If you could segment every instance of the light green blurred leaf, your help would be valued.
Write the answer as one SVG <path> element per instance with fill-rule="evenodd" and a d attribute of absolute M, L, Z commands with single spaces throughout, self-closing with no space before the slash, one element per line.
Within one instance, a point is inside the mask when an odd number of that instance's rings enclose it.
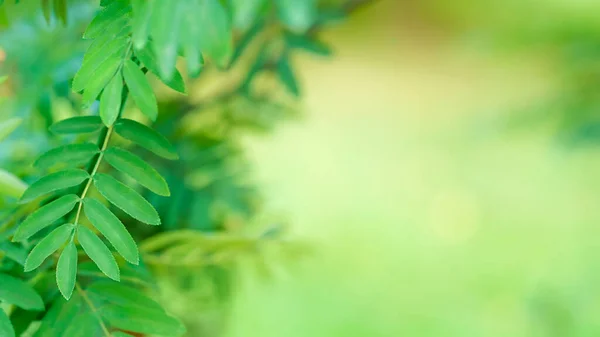
<path fill-rule="evenodd" d="M 18 118 L 14 117 L 2 122 L 0 122 L 0 142 L 7 138 L 11 133 L 15 131 L 18 126 L 22 123 L 22 118 Z"/>
<path fill-rule="evenodd" d="M 28 187 L 28 185 L 12 174 L 0 168 L 0 195 L 8 196 L 14 198 L 20 198 L 25 191 Z"/>
<path fill-rule="evenodd" d="M 8 275 L 0 273 L 0 296 L 0 300 L 17 306 L 26 310 L 44 310 L 44 304 L 42 299 L 30 285 L 20 280 Z"/>

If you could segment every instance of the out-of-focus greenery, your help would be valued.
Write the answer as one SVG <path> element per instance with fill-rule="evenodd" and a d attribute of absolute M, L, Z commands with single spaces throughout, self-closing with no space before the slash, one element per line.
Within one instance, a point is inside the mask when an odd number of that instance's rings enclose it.
<path fill-rule="evenodd" d="M 290 213 L 296 231 L 320 243 L 320 258 L 273 283 L 263 284 L 250 277 L 243 281 L 230 336 L 245 336 L 249 331 L 262 336 L 520 336 L 526 337 L 593 336 L 600 334 L 597 266 L 600 255 L 599 168 L 600 148 L 574 141 L 578 128 L 592 126 L 600 112 L 595 108 L 599 95 L 595 87 L 598 37 L 597 1 L 384 1 L 329 37 L 340 40 L 338 59 L 328 67 L 305 61 L 308 115 L 305 123 L 276 134 L 275 139 L 254 143 L 252 155 L 269 202 Z"/>

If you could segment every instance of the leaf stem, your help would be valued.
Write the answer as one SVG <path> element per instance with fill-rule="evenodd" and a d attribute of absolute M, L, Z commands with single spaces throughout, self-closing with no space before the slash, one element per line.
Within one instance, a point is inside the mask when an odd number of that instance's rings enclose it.
<path fill-rule="evenodd" d="M 77 281 L 75 285 L 78 292 L 79 292 L 86 303 L 90 308 L 97 319 L 100 325 L 102 330 L 106 337 L 111 337 L 111 333 L 109 331 L 102 318 L 99 314 L 97 309 L 87 295 L 87 294 L 80 285 Z"/>
<path fill-rule="evenodd" d="M 97 172 L 104 155 L 104 151 L 108 148 L 109 141 L 113 131 L 113 127 L 110 126 L 104 138 L 102 146 L 99 154 L 95 164 L 90 174 L 90 176 L 84 189 L 80 197 L 79 203 L 77 211 L 74 222 L 74 225 L 77 226 L 80 216 L 83 204 L 83 201 L 87 195 L 87 194 L 92 183 L 94 177 Z"/>

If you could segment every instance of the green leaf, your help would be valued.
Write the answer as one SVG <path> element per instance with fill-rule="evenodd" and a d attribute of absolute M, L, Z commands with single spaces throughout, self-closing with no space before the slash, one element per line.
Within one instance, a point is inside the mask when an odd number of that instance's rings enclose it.
<path fill-rule="evenodd" d="M 86 253 L 102 272 L 110 278 L 116 281 L 120 281 L 120 273 L 119 268 L 111 252 L 108 248 L 97 235 L 87 228 L 80 225 L 77 230 L 77 235 L 79 242 Z"/>
<path fill-rule="evenodd" d="M 68 169 L 50 174 L 41 178 L 29 186 L 29 187 L 24 193 L 20 200 L 21 203 L 25 203 L 51 192 L 79 185 L 90 177 L 87 171 L 80 169 Z"/>
<path fill-rule="evenodd" d="M 276 0 L 275 2 L 279 18 L 285 26 L 295 32 L 302 33 L 308 30 L 316 21 L 318 12 L 316 0 Z"/>
<path fill-rule="evenodd" d="M 112 337 L 132 337 L 132 335 L 122 332 L 118 331 L 116 332 L 112 332 Z"/>
<path fill-rule="evenodd" d="M 54 11 L 58 19 L 62 21 L 64 25 L 67 25 L 68 21 L 68 19 L 67 0 L 54 0 Z"/>
<path fill-rule="evenodd" d="M 293 95 L 297 97 L 300 95 L 299 86 L 297 82 L 296 77 L 293 71 L 287 58 L 282 58 L 277 64 L 277 69 L 279 77 L 281 81 L 285 86 Z"/>
<path fill-rule="evenodd" d="M 92 39 L 100 36 L 113 25 L 115 24 L 115 22 L 124 18 L 128 20 L 131 15 L 131 7 L 129 6 L 127 1 L 112 1 L 109 6 L 102 9 L 94 18 L 87 28 L 84 34 L 84 39 Z"/>
<path fill-rule="evenodd" d="M 143 48 L 146 44 L 148 39 L 149 31 L 149 22 L 151 17 L 152 9 L 153 2 L 145 0 L 131 0 L 133 12 L 132 24 L 133 30 L 132 34 L 134 47 L 137 49 Z"/>
<path fill-rule="evenodd" d="M 200 44 L 202 49 L 210 58 L 214 60 L 219 67 L 225 68 L 229 63 L 233 53 L 233 49 L 232 28 L 228 13 L 218 0 L 205 0 L 200 3 L 199 10 L 196 14 L 198 22 L 202 22 L 202 27 L 200 39 Z"/>
<path fill-rule="evenodd" d="M 9 318 L 7 316 L 5 312 L 0 307 L 0 336 L 7 337 L 15 337 L 15 333 Z"/>
<path fill-rule="evenodd" d="M 56 271 L 56 279 L 59 290 L 65 299 L 70 299 L 74 289 L 76 280 L 77 264 L 78 256 L 75 244 L 71 241 L 64 249 L 59 258 Z"/>
<path fill-rule="evenodd" d="M 100 116 L 77 116 L 79 117 L 74 117 L 60 121 L 52 125 L 50 129 L 53 133 L 60 134 L 75 134 L 90 133 L 98 131 L 102 128 L 102 122 Z"/>
<path fill-rule="evenodd" d="M 28 216 L 19 226 L 13 238 L 14 242 L 22 241 L 27 239 L 41 230 L 51 225 L 51 224 L 67 214 L 71 211 L 79 200 L 78 196 L 73 194 L 69 194 L 45 205 Z"/>
<path fill-rule="evenodd" d="M 15 244 L 8 241 L 0 241 L 0 251 L 4 252 L 5 256 L 20 264 L 24 266 L 27 255 L 27 251 L 20 245 Z"/>
<path fill-rule="evenodd" d="M 152 225 L 160 225 L 160 218 L 158 214 L 151 204 L 143 198 L 140 194 L 129 187 L 110 176 L 105 174 L 95 174 L 94 179 L 95 185 L 100 193 L 109 201 L 137 220 Z"/>
<path fill-rule="evenodd" d="M 128 119 L 121 119 L 116 123 L 115 128 L 116 132 L 121 136 L 131 141 L 164 158 L 173 160 L 179 158 L 176 151 L 166 138 L 154 130 L 136 121 Z"/>
<path fill-rule="evenodd" d="M 186 28 L 181 31 L 181 42 L 186 60 L 187 70 L 189 76 L 193 78 L 197 77 L 200 73 L 204 65 L 204 61 L 199 42 L 203 27 L 198 24 L 198 19 L 196 15 L 198 13 L 200 4 L 197 2 L 188 2 L 183 19 L 183 24 Z"/>
<path fill-rule="evenodd" d="M 28 185 L 12 174 L 4 170 L 0 169 L 0 195 L 8 196 L 14 198 L 20 198 L 23 193 L 28 187 Z"/>
<path fill-rule="evenodd" d="M 183 324 L 178 320 L 159 311 L 137 308 L 131 308 L 116 306 L 106 306 L 102 312 L 103 317 L 108 321 L 110 325 L 120 329 L 145 334 L 153 334 L 174 336 L 178 336 L 184 334 L 186 330 Z"/>
<path fill-rule="evenodd" d="M 153 121 L 156 120 L 158 113 L 157 101 L 151 86 L 146 77 L 137 64 L 130 60 L 126 60 L 124 65 L 123 72 L 123 76 L 128 87 L 131 95 L 136 104 L 145 115 Z"/>
<path fill-rule="evenodd" d="M 186 94 L 186 89 L 184 81 L 179 71 L 175 70 L 175 71 L 171 79 L 166 78 L 160 74 L 157 60 L 153 50 L 153 43 L 150 41 L 148 41 L 144 48 L 136 50 L 135 54 L 148 70 L 157 76 L 164 84 L 168 86 L 174 90 L 183 94 Z"/>
<path fill-rule="evenodd" d="M 52 13 L 52 9 L 51 5 L 50 0 L 42 0 L 42 4 L 41 4 L 44 17 L 46 21 L 46 23 L 50 24 L 51 20 Z"/>
<path fill-rule="evenodd" d="M 153 0 L 153 8 L 150 20 L 150 33 L 153 39 L 153 48 L 158 61 L 158 69 L 161 77 L 167 80 L 171 80 L 174 73 L 178 51 L 180 32 L 182 28 L 187 29 L 181 24 L 186 8 L 186 1 L 158 0 Z"/>
<path fill-rule="evenodd" d="M 97 96 L 110 79 L 112 79 L 117 70 L 121 65 L 124 56 L 129 46 L 130 40 L 128 36 L 110 39 L 100 48 L 95 48 L 93 52 L 89 51 L 85 56 L 81 67 L 74 77 L 72 84 L 72 91 L 79 92 L 83 90 L 91 90 L 102 84 L 100 89 L 93 98 Z M 96 45 L 93 43 L 90 50 Z"/>
<path fill-rule="evenodd" d="M 25 262 L 25 272 L 28 272 L 37 268 L 52 254 L 58 250 L 70 237 L 74 228 L 72 224 L 66 224 L 59 227 L 54 230 L 40 241 L 29 254 Z"/>
<path fill-rule="evenodd" d="M 11 118 L 5 121 L 1 122 L 0 123 L 0 142 L 7 138 L 11 133 L 15 131 L 18 126 L 22 123 L 22 119 L 20 118 Z"/>
<path fill-rule="evenodd" d="M 87 198 L 84 201 L 84 211 L 87 217 L 94 226 L 111 244 L 115 249 L 120 254 L 129 262 L 137 265 L 139 262 L 139 255 L 137 245 L 121 221 L 101 203 L 95 199 Z"/>
<path fill-rule="evenodd" d="M 117 72 L 104 89 L 100 101 L 100 116 L 104 124 L 109 127 L 112 126 L 117 119 L 120 112 L 123 86 L 123 78 L 120 72 Z"/>
<path fill-rule="evenodd" d="M 159 195 L 166 196 L 170 196 L 168 185 L 162 176 L 152 167 L 139 157 L 123 149 L 113 147 L 105 151 L 105 160 L 116 169 L 128 175 L 137 181 L 138 183 Z"/>
<path fill-rule="evenodd" d="M 267 4 L 267 0 L 232 0 L 233 18 L 233 23 L 235 27 L 244 31 L 251 27 L 255 22 L 260 12 Z"/>
<path fill-rule="evenodd" d="M 86 290 L 95 297 L 102 300 L 125 307 L 139 308 L 163 312 L 162 306 L 136 289 L 121 283 L 102 281 L 91 284 Z"/>
<path fill-rule="evenodd" d="M 316 40 L 304 35 L 294 34 L 288 33 L 290 34 L 286 34 L 286 44 L 291 48 L 297 49 L 301 49 L 314 54 L 324 56 L 332 56 L 332 50 L 325 44 L 320 41 Z"/>
<path fill-rule="evenodd" d="M 23 309 L 39 311 L 44 310 L 44 304 L 42 299 L 38 293 L 36 293 L 34 289 L 26 283 L 20 280 L 8 275 L 0 273 L 0 300 L 17 306 Z"/>
<path fill-rule="evenodd" d="M 97 154 L 100 152 L 96 144 L 88 143 L 84 143 L 82 144 L 69 144 L 52 149 L 40 156 L 34 163 L 34 167 L 41 169 L 47 169 L 59 164 L 64 164 L 70 166 L 78 166 L 86 164 Z"/>

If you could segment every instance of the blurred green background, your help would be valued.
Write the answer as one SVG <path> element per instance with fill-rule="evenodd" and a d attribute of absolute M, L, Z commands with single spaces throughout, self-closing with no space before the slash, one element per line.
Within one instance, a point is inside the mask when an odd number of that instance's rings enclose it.
<path fill-rule="evenodd" d="M 359 13 L 347 24 L 328 32 L 324 39 L 336 46 L 336 57 L 327 60 L 296 58 L 305 90 L 303 119 L 285 125 L 268 137 L 247 139 L 257 179 L 266 196 L 268 208 L 279 211 L 292 222 L 293 235 L 318 243 L 313 255 L 299 264 L 274 266 L 279 277 L 265 281 L 249 270 L 239 273 L 228 336 L 348 336 L 598 336 L 600 332 L 599 264 L 600 234 L 600 154 L 595 126 L 599 115 L 600 2 L 591 0 L 461 1 L 436 0 L 414 1 L 383 0 Z"/>

